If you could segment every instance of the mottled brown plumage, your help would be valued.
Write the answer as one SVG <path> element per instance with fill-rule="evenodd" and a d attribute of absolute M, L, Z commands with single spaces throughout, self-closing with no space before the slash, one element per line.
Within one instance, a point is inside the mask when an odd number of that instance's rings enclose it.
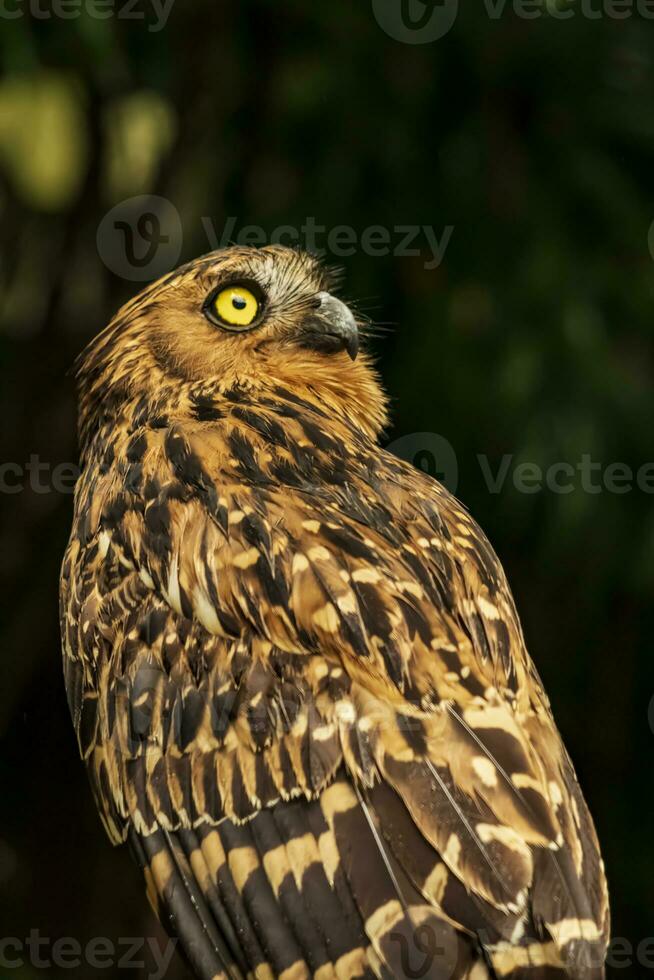
<path fill-rule="evenodd" d="M 79 361 L 83 474 L 77 490 L 73 531 L 62 572 L 62 623 L 66 683 L 73 720 L 101 815 L 114 842 L 130 840 L 158 913 L 178 936 L 197 977 L 384 977 L 491 978 L 600 977 L 608 933 L 608 903 L 595 831 L 524 641 L 506 578 L 490 545 L 468 513 L 440 484 L 381 449 L 376 440 L 386 419 L 385 399 L 365 351 L 357 359 L 355 322 L 343 304 L 331 299 L 324 269 L 304 253 L 273 247 L 215 252 L 163 278 L 122 309 Z M 215 291 L 244 282 L 259 305 L 254 327 L 235 331 L 215 317 Z"/>

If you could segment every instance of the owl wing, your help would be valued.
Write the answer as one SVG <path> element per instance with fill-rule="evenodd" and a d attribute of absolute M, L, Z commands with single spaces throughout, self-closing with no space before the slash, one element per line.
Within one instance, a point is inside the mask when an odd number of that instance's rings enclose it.
<path fill-rule="evenodd" d="M 289 467 L 285 483 L 278 464 L 254 455 L 245 431 L 227 445 L 218 431 L 186 426 L 131 436 L 120 471 L 88 474 L 77 502 L 78 524 L 64 565 L 62 599 L 67 687 L 80 745 L 103 818 L 114 840 L 130 838 L 158 912 L 179 938 L 198 976 L 430 976 L 600 976 L 607 931 L 607 906 L 597 838 L 522 638 L 510 594 L 497 559 L 472 519 L 441 487 L 383 453 L 370 460 L 359 446 L 347 471 L 317 482 Z M 243 479 L 224 482 L 225 465 L 236 457 Z"/>

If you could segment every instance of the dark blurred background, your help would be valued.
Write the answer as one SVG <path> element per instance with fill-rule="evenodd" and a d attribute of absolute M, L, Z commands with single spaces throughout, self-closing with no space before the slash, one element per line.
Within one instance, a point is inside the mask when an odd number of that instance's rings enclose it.
<path fill-rule="evenodd" d="M 651 726 L 654 557 L 653 375 L 654 285 L 654 23 L 628 6 L 595 0 L 529 5 L 533 20 L 509 4 L 410 5 L 399 20 L 400 0 L 235 2 L 173 0 L 166 11 L 152 2 L 93 5 L 92 0 L 7 0 L 0 13 L 0 275 L 3 311 L 0 356 L 2 529 L 0 607 L 0 939 L 19 936 L 24 952 L 5 946 L 0 978 L 144 976 L 156 972 L 151 955 L 142 969 L 39 967 L 23 943 L 33 929 L 50 941 L 35 956 L 47 962 L 55 938 L 72 937 L 83 946 L 93 938 L 161 937 L 127 853 L 109 848 L 78 760 L 61 678 L 57 609 L 58 573 L 71 519 L 71 467 L 76 461 L 74 385 L 68 371 L 75 356 L 121 304 L 152 277 L 243 233 L 268 239 L 285 224 L 344 268 L 344 293 L 390 329 L 375 345 L 395 418 L 386 439 L 447 480 L 486 530 L 507 568 L 527 637 L 598 826 L 612 891 L 615 975 L 647 976 L 654 965 L 654 805 Z M 560 462 L 570 465 L 539 487 L 537 474 Z M 441 245 L 436 258 L 425 225 Z M 176 962 L 167 977 L 186 975 Z"/>

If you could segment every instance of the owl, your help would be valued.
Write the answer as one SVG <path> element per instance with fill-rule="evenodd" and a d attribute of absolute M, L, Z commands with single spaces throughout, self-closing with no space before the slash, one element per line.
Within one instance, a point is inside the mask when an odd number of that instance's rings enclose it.
<path fill-rule="evenodd" d="M 128 843 L 143 873 L 150 901 L 198 978 L 424 978 L 481 980 L 602 977 L 609 924 L 607 889 L 595 830 L 525 641 L 504 572 L 488 541 L 464 507 L 440 483 L 379 447 L 388 403 L 365 347 L 366 326 L 335 293 L 331 276 L 316 259 L 296 249 L 235 247 L 211 253 L 167 275 L 124 306 L 78 360 L 81 472 L 61 579 L 61 613 L 65 683 L 77 739 L 102 820 L 113 843 Z"/>

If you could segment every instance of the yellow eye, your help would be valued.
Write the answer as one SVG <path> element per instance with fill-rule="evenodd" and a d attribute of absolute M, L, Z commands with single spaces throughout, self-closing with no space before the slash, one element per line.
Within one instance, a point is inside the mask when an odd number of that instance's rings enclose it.
<path fill-rule="evenodd" d="M 218 293 L 213 301 L 214 313 L 223 324 L 237 328 L 244 328 L 250 326 L 258 316 L 260 309 L 260 303 L 258 299 L 250 289 L 242 285 L 234 285 L 225 288 Z"/>

